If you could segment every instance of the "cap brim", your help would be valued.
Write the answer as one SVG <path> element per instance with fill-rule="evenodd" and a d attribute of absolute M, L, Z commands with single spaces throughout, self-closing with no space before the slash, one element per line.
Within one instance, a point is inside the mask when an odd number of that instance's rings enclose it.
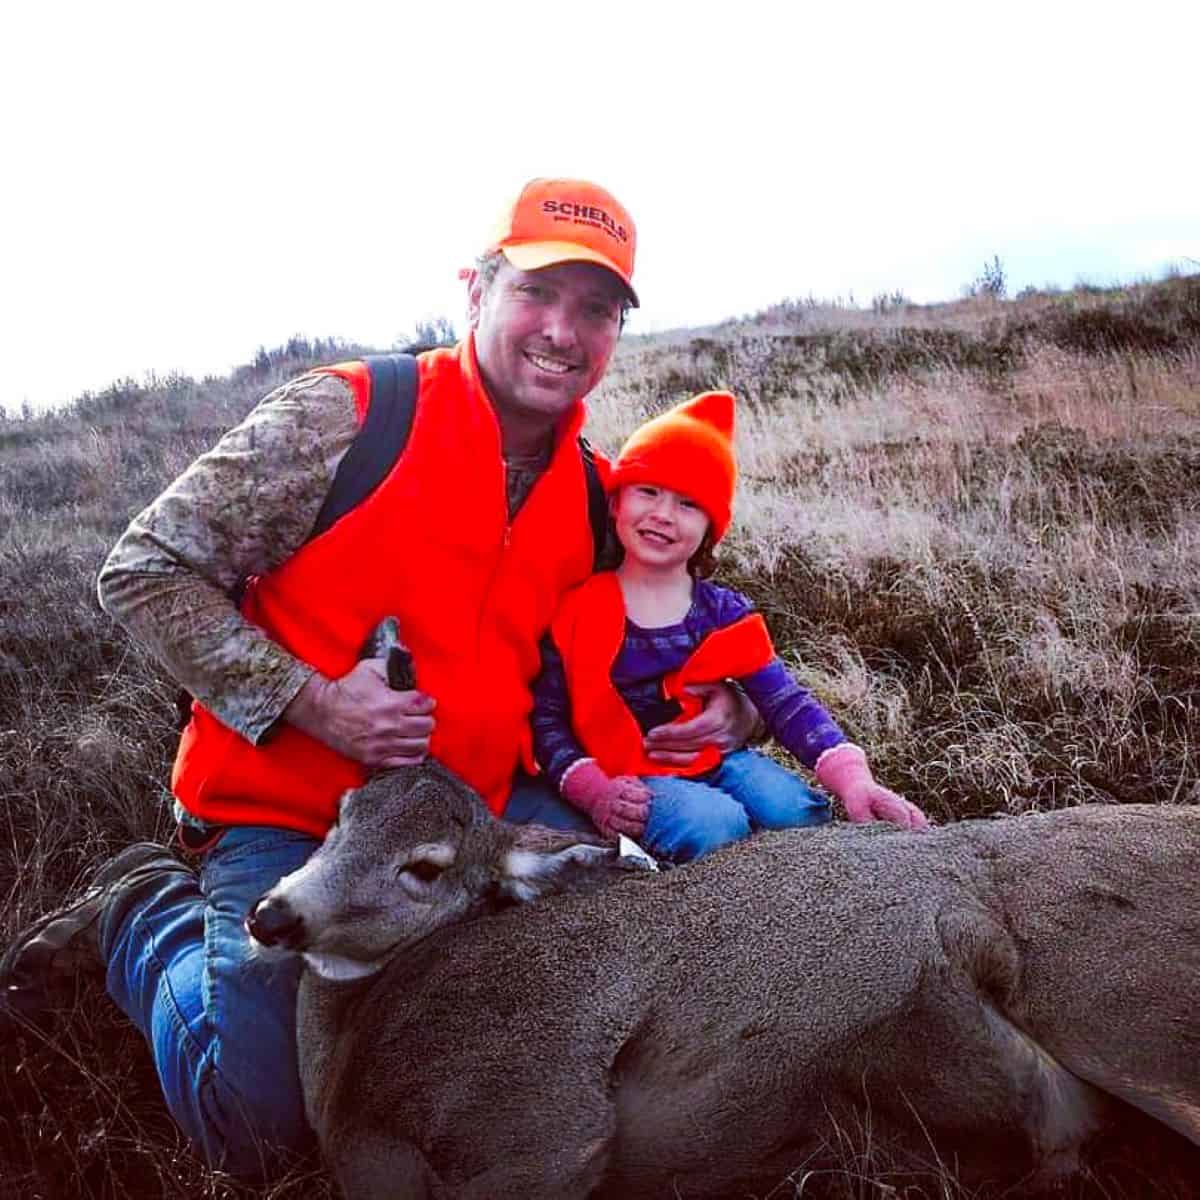
<path fill-rule="evenodd" d="M 521 270 L 536 270 L 566 262 L 579 261 L 593 262 L 611 271 L 622 283 L 632 307 L 640 307 L 638 298 L 629 280 L 620 270 L 612 260 L 596 251 L 573 243 L 552 241 L 539 242 L 527 242 L 501 246 L 502 253 L 513 266 Z"/>

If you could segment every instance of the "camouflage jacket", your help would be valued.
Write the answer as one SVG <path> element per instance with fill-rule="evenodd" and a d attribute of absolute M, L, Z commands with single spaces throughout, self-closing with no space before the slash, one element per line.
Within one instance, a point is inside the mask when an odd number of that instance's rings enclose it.
<path fill-rule="evenodd" d="M 339 464 L 359 430 L 354 396 L 346 383 L 334 375 L 307 374 L 285 384 L 265 398 L 246 419 L 197 460 L 132 521 L 103 566 L 97 585 L 102 606 L 155 654 L 177 680 L 224 723 L 257 744 L 314 672 L 242 617 L 230 596 L 241 580 L 277 568 L 306 542 Z M 512 516 L 550 460 L 550 448 L 531 460 L 508 460 L 508 508 Z"/>

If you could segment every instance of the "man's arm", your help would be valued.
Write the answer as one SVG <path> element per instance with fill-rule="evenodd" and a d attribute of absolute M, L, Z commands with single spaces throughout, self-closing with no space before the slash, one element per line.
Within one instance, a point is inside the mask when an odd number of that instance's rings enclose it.
<path fill-rule="evenodd" d="M 718 682 L 694 685 L 686 689 L 702 699 L 704 709 L 691 720 L 657 726 L 646 735 L 643 748 L 652 760 L 669 765 L 688 765 L 706 745 L 713 744 L 723 755 L 739 749 L 762 733 L 763 726 L 758 709 L 741 688 L 731 682 Z M 740 593 L 700 579 L 694 586 L 694 606 L 706 612 L 710 630 L 734 623 L 754 610 L 751 601 Z"/>
<path fill-rule="evenodd" d="M 312 667 L 296 659 L 240 615 L 229 594 L 241 579 L 276 568 L 305 543 L 341 459 L 357 433 L 358 421 L 352 390 L 339 376 L 306 375 L 277 389 L 210 451 L 198 459 L 135 519 L 115 546 L 101 572 L 98 585 L 101 605 L 156 655 L 174 677 L 222 721 L 251 741 L 258 742 L 314 674 Z"/>

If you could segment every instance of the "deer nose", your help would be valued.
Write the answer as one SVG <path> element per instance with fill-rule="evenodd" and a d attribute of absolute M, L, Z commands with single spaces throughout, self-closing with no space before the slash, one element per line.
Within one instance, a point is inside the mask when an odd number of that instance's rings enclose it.
<path fill-rule="evenodd" d="M 258 901 L 246 919 L 245 926 L 250 936 L 265 946 L 279 946 L 295 949 L 302 947 L 305 934 L 303 918 L 294 911 L 285 898 L 266 896 Z"/>

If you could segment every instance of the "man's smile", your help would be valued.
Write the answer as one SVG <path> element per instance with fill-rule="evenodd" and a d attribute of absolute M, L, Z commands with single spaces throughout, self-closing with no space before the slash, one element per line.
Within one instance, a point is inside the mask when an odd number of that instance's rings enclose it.
<path fill-rule="evenodd" d="M 575 364 L 553 357 L 531 351 L 524 351 L 524 357 L 537 368 L 551 374 L 558 375 L 564 375 L 577 369 Z"/>

